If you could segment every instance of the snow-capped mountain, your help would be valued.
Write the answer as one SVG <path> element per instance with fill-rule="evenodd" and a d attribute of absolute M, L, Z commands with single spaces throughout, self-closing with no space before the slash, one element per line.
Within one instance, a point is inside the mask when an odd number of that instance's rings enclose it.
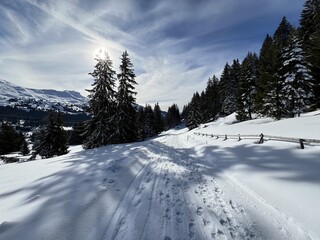
<path fill-rule="evenodd" d="M 5 80 L 0 79 L 0 106 L 8 106 L 19 109 L 27 111 L 33 110 L 37 110 L 44 111 L 53 109 L 58 110 L 62 112 L 69 113 L 74 113 L 83 112 L 83 108 L 87 102 L 87 98 L 83 96 L 78 92 L 74 91 L 62 91 L 43 89 L 37 89 L 25 88 L 11 83 Z"/>

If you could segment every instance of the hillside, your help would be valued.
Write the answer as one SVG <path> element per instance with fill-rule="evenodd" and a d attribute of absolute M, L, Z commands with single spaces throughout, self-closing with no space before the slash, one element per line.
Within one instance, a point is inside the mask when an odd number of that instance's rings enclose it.
<path fill-rule="evenodd" d="M 267 141 L 263 144 L 256 144 L 254 139 L 246 139 L 239 141 L 232 139 L 225 140 L 195 135 L 195 131 L 210 134 L 269 134 L 284 136 L 320 139 L 320 112 L 312 112 L 299 118 L 276 121 L 266 118 L 236 124 L 234 114 L 190 131 L 184 128 L 172 130 L 162 133 L 159 137 L 138 143 L 106 146 L 98 149 L 84 150 L 79 146 L 72 148 L 69 154 L 55 158 L 15 164 L 0 165 L 0 239 L 50 240 L 54 239 L 190 239 L 320 239 L 320 209 L 319 205 L 320 195 L 320 146 L 313 144 L 300 149 L 298 143 Z"/>
<path fill-rule="evenodd" d="M 83 106 L 87 103 L 87 99 L 79 93 L 74 91 L 61 91 L 45 89 L 38 89 L 24 88 L 16 85 L 4 80 L 0 79 L 0 106 L 4 107 L 8 106 L 14 108 L 26 111 L 34 110 L 38 110 L 43 111 L 53 109 L 58 109 L 63 112 L 68 113 L 74 113 L 83 111 Z"/>

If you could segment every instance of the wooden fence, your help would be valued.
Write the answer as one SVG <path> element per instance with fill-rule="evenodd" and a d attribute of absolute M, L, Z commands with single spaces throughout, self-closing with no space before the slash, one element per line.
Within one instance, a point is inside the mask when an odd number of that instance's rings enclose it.
<path fill-rule="evenodd" d="M 309 144 L 313 143 L 314 144 L 320 144 L 320 139 L 315 139 L 297 138 L 281 137 L 279 136 L 265 135 L 261 133 L 260 135 L 239 135 L 241 134 L 235 135 L 231 135 L 223 134 L 225 135 L 213 134 L 208 134 L 196 132 L 194 134 L 199 136 L 203 136 L 218 139 L 223 139 L 224 141 L 230 139 L 238 139 L 236 140 L 240 141 L 243 139 L 256 139 L 259 141 L 256 143 L 261 144 L 265 142 L 263 141 L 270 141 L 268 140 L 279 141 L 292 142 L 299 143 L 302 150 L 303 148 L 304 150 L 304 145 L 305 143 Z"/>

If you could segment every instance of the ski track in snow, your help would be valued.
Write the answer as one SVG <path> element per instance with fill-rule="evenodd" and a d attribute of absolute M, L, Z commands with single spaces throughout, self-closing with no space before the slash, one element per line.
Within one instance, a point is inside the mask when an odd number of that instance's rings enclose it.
<path fill-rule="evenodd" d="M 152 142 L 148 145 L 148 149 L 154 153 L 151 158 L 134 178 L 113 214 L 105 230 L 102 240 L 113 239 L 230 239 L 260 239 L 259 234 L 255 232 L 254 226 L 250 219 L 245 212 L 242 206 L 237 204 L 235 200 L 229 201 L 224 198 L 223 190 L 219 186 L 214 179 L 204 175 L 197 163 L 196 159 L 191 158 L 187 150 L 175 150 L 162 144 L 156 142 Z"/>

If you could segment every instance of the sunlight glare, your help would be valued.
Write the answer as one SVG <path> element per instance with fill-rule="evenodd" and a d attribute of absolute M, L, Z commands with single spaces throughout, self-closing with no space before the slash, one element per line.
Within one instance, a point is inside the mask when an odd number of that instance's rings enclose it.
<path fill-rule="evenodd" d="M 107 59 L 108 54 L 106 48 L 100 47 L 98 48 L 94 51 L 94 57 L 95 59 L 99 59 L 103 60 Z"/>

